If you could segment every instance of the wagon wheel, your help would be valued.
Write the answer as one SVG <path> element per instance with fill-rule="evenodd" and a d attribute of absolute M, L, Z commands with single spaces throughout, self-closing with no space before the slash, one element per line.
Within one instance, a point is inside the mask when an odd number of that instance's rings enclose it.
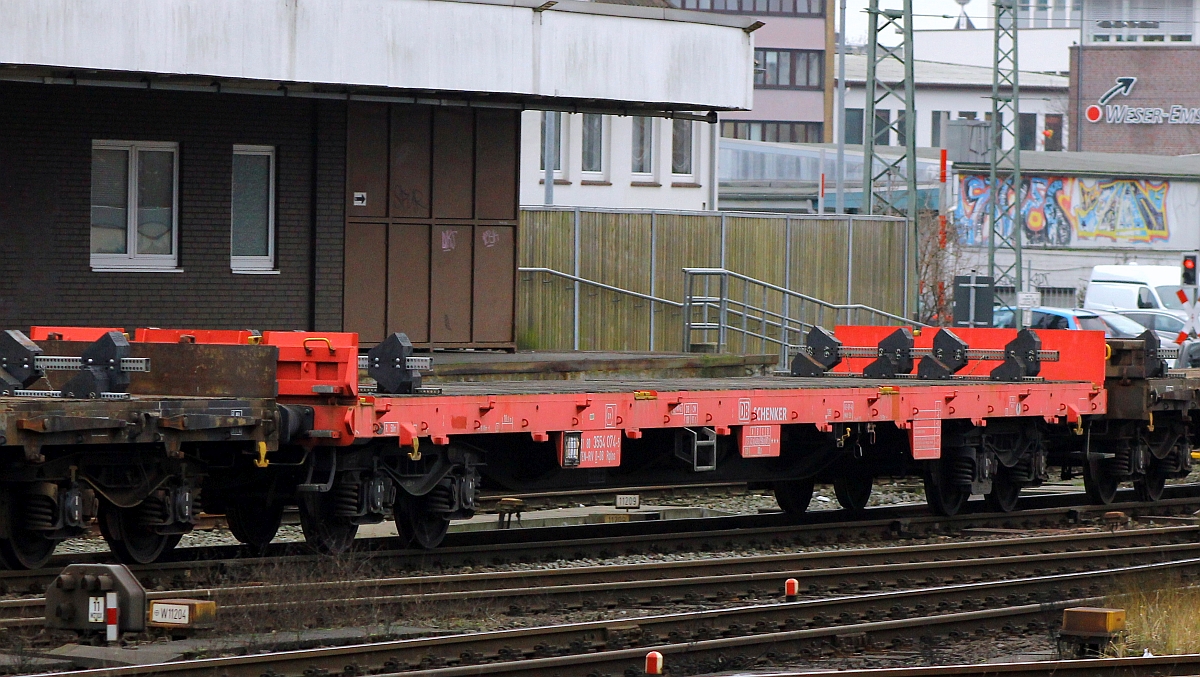
<path fill-rule="evenodd" d="M 1007 513 L 1016 510 L 1021 487 L 1012 481 L 1010 473 L 1005 469 L 1001 467 L 992 483 L 992 491 L 985 496 L 985 503 L 989 510 Z"/>
<path fill-rule="evenodd" d="M 1161 499 L 1165 488 L 1166 478 L 1165 474 L 1161 473 L 1153 464 L 1145 476 L 1134 480 L 1134 490 L 1138 501 L 1145 502 L 1155 502 Z"/>
<path fill-rule="evenodd" d="M 1114 501 L 1120 482 L 1120 478 L 1105 473 L 1099 460 L 1088 460 L 1085 464 L 1083 469 L 1085 492 L 1092 503 L 1098 505 L 1108 505 Z"/>
<path fill-rule="evenodd" d="M 58 541 L 47 537 L 47 531 L 27 528 L 30 521 L 44 524 L 48 522 L 53 523 L 55 504 L 41 504 L 30 501 L 16 490 L 6 487 L 0 491 L 11 492 L 0 498 L 0 518 L 5 521 L 3 531 L 9 534 L 9 538 L 0 538 L 0 566 L 9 569 L 38 569 L 43 567 L 52 555 Z"/>
<path fill-rule="evenodd" d="M 946 516 L 953 516 L 961 510 L 969 497 L 968 493 L 960 488 L 952 485 L 946 480 L 944 458 L 926 463 L 924 478 L 924 488 L 928 505 L 938 514 Z"/>
<path fill-rule="evenodd" d="M 152 527 L 142 524 L 138 518 L 142 505 L 125 508 L 115 506 L 102 500 L 99 515 L 99 524 L 101 532 L 115 557 L 119 562 L 127 564 L 145 564 L 155 562 L 177 545 L 182 538 L 182 534 L 162 534 L 155 532 Z"/>
<path fill-rule="evenodd" d="M 335 515 L 332 493 L 305 492 L 300 494 L 299 511 L 302 530 L 307 544 L 315 550 L 323 554 L 338 555 L 346 552 L 352 547 L 359 526 L 351 522 L 350 518 Z"/>
<path fill-rule="evenodd" d="M 0 561 L 7 569 L 39 569 L 45 566 L 56 548 L 58 541 L 44 536 L 41 532 L 13 527 L 11 539 L 0 539 Z"/>
<path fill-rule="evenodd" d="M 834 489 L 836 497 L 843 508 L 850 511 L 857 512 L 864 510 L 868 503 L 873 487 L 873 477 L 868 473 L 859 471 L 839 474 L 834 481 Z"/>
<path fill-rule="evenodd" d="M 434 549 L 443 541 L 448 531 L 450 520 L 445 513 L 435 512 L 424 509 L 422 498 L 406 496 L 396 503 L 395 514 L 397 529 L 403 541 L 411 545 L 426 549 Z"/>
<path fill-rule="evenodd" d="M 255 548 L 262 548 L 273 540 L 281 524 L 283 513 L 283 505 L 276 503 L 264 503 L 233 502 L 224 511 L 231 533 L 239 542 L 247 544 Z"/>
<path fill-rule="evenodd" d="M 812 498 L 814 490 L 814 478 L 804 478 L 806 479 L 776 482 L 773 487 L 777 502 L 783 511 L 792 515 L 802 515 L 807 509 Z"/>

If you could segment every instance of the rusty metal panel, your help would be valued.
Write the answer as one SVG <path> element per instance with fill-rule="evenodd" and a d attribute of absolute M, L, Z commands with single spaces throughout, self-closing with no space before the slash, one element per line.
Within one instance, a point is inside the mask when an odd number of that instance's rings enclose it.
<path fill-rule="evenodd" d="M 473 227 L 468 225 L 433 226 L 430 265 L 431 340 L 436 343 L 466 343 L 471 340 L 472 282 L 472 245 Z"/>
<path fill-rule="evenodd" d="M 130 342 L 130 357 L 150 358 L 150 372 L 130 372 L 129 394 L 138 395 L 259 398 L 274 398 L 276 394 L 276 367 L 278 359 L 278 347 L 265 345 L 225 345 L 185 343 L 152 343 Z M 37 342 L 47 355 L 77 357 L 90 346 L 91 342 L 46 340 Z M 73 371 L 48 371 L 44 384 L 55 390 L 73 376 Z"/>
<path fill-rule="evenodd" d="M 512 220 L 516 218 L 518 199 L 518 166 L 520 115 L 519 111 L 502 109 L 481 109 L 476 112 L 476 219 Z"/>
<path fill-rule="evenodd" d="M 362 343 L 373 343 L 382 341 L 385 335 L 385 323 L 387 268 L 387 227 L 384 223 L 346 223 L 344 281 L 343 326 L 345 332 L 358 332 Z"/>
<path fill-rule="evenodd" d="M 387 318 L 387 333 L 404 332 L 412 342 L 424 343 L 429 341 L 430 282 L 430 226 L 426 224 L 390 224 L 388 232 Z"/>
<path fill-rule="evenodd" d="M 432 209 L 434 218 L 469 219 L 473 217 L 474 173 L 474 134 L 473 111 L 468 109 L 438 108 L 434 114 L 432 177 Z M 469 243 L 469 238 L 463 243 Z"/>
<path fill-rule="evenodd" d="M 347 128 L 347 154 L 346 213 L 348 217 L 387 217 L 388 157 L 388 109 L 386 104 L 351 102 L 348 107 Z"/>
<path fill-rule="evenodd" d="M 396 218 L 430 218 L 430 210 L 433 119 L 432 106 L 394 105 L 391 109 L 391 217 Z"/>
<path fill-rule="evenodd" d="M 474 280 L 472 340 L 477 343 L 514 341 L 513 330 L 513 313 L 515 273 L 514 226 L 476 226 L 474 244 Z"/>
<path fill-rule="evenodd" d="M 520 349 L 555 350 L 570 350 L 573 346 L 573 319 L 574 285 L 570 280 L 543 273 L 520 273 L 518 280 L 517 324 L 517 339 Z M 568 210 L 521 210 L 520 217 L 518 256 L 520 267 L 542 267 L 569 273 L 574 270 L 573 228 L 573 212 Z"/>
<path fill-rule="evenodd" d="M 651 244 L 651 215 L 647 213 L 623 213 L 582 211 L 580 218 L 579 276 L 623 289 L 646 294 L 650 293 L 650 257 L 646 256 Z M 583 284 L 580 291 L 580 350 L 649 350 L 649 303 L 645 300 Z"/>

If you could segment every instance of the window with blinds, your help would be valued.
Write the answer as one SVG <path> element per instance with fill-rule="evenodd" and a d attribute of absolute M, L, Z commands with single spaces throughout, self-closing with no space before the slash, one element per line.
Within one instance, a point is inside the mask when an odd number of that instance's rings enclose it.
<path fill-rule="evenodd" d="M 1194 31 L 1194 9 L 1192 0 L 1090 0 L 1085 8 L 1084 25 L 1088 42 L 1192 42 Z"/>

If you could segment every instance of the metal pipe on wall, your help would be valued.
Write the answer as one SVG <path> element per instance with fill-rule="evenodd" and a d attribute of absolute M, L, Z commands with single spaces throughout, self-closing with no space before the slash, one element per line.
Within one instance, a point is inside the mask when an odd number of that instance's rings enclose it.
<path fill-rule="evenodd" d="M 710 125 L 710 146 L 709 150 L 710 156 L 710 209 L 714 211 L 719 210 L 719 173 L 718 169 L 719 149 L 719 122 L 712 122 Z"/>
<path fill-rule="evenodd" d="M 845 200 L 844 196 L 845 180 L 845 97 L 846 93 L 845 72 L 846 11 L 847 0 L 841 0 L 839 11 L 839 25 L 837 49 L 838 59 L 838 82 L 836 106 L 837 130 L 836 209 L 837 214 L 845 214 Z"/>
<path fill-rule="evenodd" d="M 546 206 L 554 205 L 554 173 L 558 152 L 558 118 L 561 114 L 557 112 L 544 112 L 543 117 L 543 153 L 544 175 L 544 202 Z"/>
<path fill-rule="evenodd" d="M 581 277 L 580 254 L 580 210 L 577 206 L 573 211 L 573 273 L 576 278 Z M 576 279 L 573 283 L 574 288 L 573 317 L 573 350 L 578 351 L 580 347 L 580 305 L 581 283 Z"/>

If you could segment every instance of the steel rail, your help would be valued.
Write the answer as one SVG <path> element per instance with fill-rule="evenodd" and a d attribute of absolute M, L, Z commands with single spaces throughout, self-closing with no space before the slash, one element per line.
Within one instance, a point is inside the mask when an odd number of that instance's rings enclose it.
<path fill-rule="evenodd" d="M 921 667 L 838 670 L 837 677 L 1140 677 L 1188 676 L 1200 674 L 1200 653 L 1162 656 L 1109 658 L 953 665 Z M 804 673 L 791 671 L 778 673 L 756 672 L 756 677 L 795 677 Z"/>
<path fill-rule="evenodd" d="M 385 584 L 367 596 L 230 604 L 221 608 L 243 611 L 278 611 L 331 604 L 358 607 L 429 606 L 461 602 L 477 604 L 482 597 L 493 603 L 506 603 L 520 611 L 518 603 L 543 609 L 570 608 L 594 609 L 606 607 L 624 608 L 660 606 L 672 603 L 700 604 L 752 597 L 780 597 L 785 579 L 796 578 L 807 596 L 831 592 L 910 587 L 923 579 L 927 583 L 967 580 L 981 581 L 995 576 L 994 571 L 1002 570 L 1010 577 L 1019 572 L 1034 573 L 1048 569 L 1077 572 L 1098 559 L 1109 565 L 1155 557 L 1200 557 L 1200 543 L 1134 547 L 1092 552 L 1058 552 L 964 560 L 923 561 L 900 564 L 831 567 L 824 569 L 794 569 L 667 578 L 582 583 L 576 571 L 565 580 L 541 582 L 527 587 L 471 589 L 429 592 L 397 592 Z M 286 585 L 267 590 L 245 587 L 242 592 L 255 596 L 279 593 Z M 151 600 L 184 596 L 191 597 L 193 591 L 147 594 Z M 658 569 L 642 565 L 652 576 Z M 34 625 L 43 622 L 40 616 L 32 619 Z M 844 557 L 853 557 L 853 552 L 843 552 Z"/>
<path fill-rule="evenodd" d="M 910 637 L 914 629 L 946 624 L 960 631 L 965 621 L 993 621 L 1013 616 L 1042 615 L 1069 605 L 1099 602 L 1105 585 L 1120 577 L 1161 575 L 1172 572 L 1187 574 L 1200 571 L 1200 557 L 1167 562 L 1009 580 L 958 584 L 791 602 L 760 604 L 632 618 L 400 640 L 327 648 L 59 673 L 65 677 L 135 677 L 145 675 L 171 675 L 175 677 L 259 677 L 263 675 L 312 675 L 327 671 L 345 674 L 419 674 L 436 676 L 514 673 L 533 676 L 572 666 L 619 674 L 650 649 L 695 660 L 705 655 L 734 650 L 761 652 L 832 637 L 875 636 L 897 631 Z M 553 665 L 534 662 L 551 658 Z"/>
<path fill-rule="evenodd" d="M 998 527 L 1021 530 L 1073 525 L 1093 514 L 1098 517 L 1106 511 L 1123 511 L 1130 516 L 1189 514 L 1200 507 L 1200 485 L 1169 485 L 1166 496 L 1180 496 L 1151 503 L 1117 503 L 1107 506 L 1079 505 L 1082 493 L 1022 498 L 1027 509 L 1012 513 L 982 513 L 944 517 L 931 515 L 924 505 L 867 509 L 856 518 L 841 511 L 823 511 L 798 518 L 779 513 L 745 516 L 475 532 L 448 537 L 447 542 L 476 541 L 471 545 L 451 545 L 432 551 L 401 549 L 396 538 L 363 539 L 349 556 L 386 563 L 392 567 L 409 566 L 426 570 L 454 566 L 514 562 L 531 559 L 562 559 L 642 553 L 772 546 L 783 547 L 918 538 L 970 528 Z M 235 579 L 250 574 L 257 565 L 292 566 L 328 561 L 326 556 L 309 554 L 302 544 L 273 544 L 257 557 L 246 548 L 235 546 L 178 549 L 179 561 L 130 566 L 139 579 L 161 581 L 197 581 Z M 109 561 L 109 553 L 56 556 L 50 568 L 34 571 L 0 571 L 0 591 L 40 592 L 53 580 L 61 566 L 73 562 Z"/>
<path fill-rule="evenodd" d="M 485 492 L 476 499 L 477 514 L 494 511 L 503 498 L 522 500 L 524 511 L 531 511 L 543 507 L 574 507 L 580 504 L 589 505 L 612 504 L 617 494 L 636 494 L 643 500 L 650 498 L 677 498 L 701 496 L 728 495 L 732 493 L 746 493 L 747 482 L 717 482 L 693 485 L 658 485 L 617 489 L 607 488 L 581 489 L 562 491 L 519 493 Z"/>
<path fill-rule="evenodd" d="M 786 578 L 796 578 L 806 593 L 912 587 L 923 579 L 925 583 L 963 579 L 984 580 L 994 571 L 1004 570 L 1012 578 L 1017 570 L 1039 573 L 1042 565 L 1061 570 L 1099 560 L 1107 565 L 1150 556 L 1200 556 L 1200 526 L 1184 526 L 923 545 L 613 565 L 303 583 L 213 587 L 147 592 L 147 599 L 197 598 L 217 600 L 224 610 L 277 610 L 322 605 L 357 606 L 429 605 L 476 601 L 481 597 L 505 602 L 588 608 L 647 606 L 680 600 L 692 603 L 747 596 L 778 596 Z M 44 597 L 0 601 L 0 627 L 34 627 L 43 624 Z M 288 601 L 253 601 L 286 594 Z M 323 591 L 334 591 L 337 596 L 321 597 Z"/>

